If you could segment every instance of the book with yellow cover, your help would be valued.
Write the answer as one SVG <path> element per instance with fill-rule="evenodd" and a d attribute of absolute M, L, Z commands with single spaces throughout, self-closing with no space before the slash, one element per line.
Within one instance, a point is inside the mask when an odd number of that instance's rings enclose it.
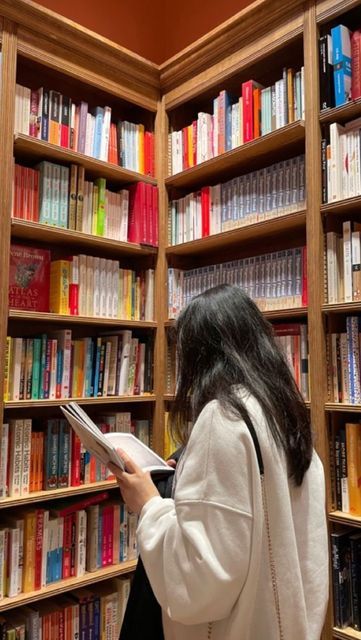
<path fill-rule="evenodd" d="M 50 272 L 50 312 L 61 314 L 69 315 L 69 296 L 70 274 L 70 262 L 67 260 L 58 260 L 51 263 Z"/>
<path fill-rule="evenodd" d="M 354 515 L 361 515 L 361 424 L 355 423 L 346 423 L 346 444 L 347 458 L 348 480 L 349 501 L 350 513 Z"/>

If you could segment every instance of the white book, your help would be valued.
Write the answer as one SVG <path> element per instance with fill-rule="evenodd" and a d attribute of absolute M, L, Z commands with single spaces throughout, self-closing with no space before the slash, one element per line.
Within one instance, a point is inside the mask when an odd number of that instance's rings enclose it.
<path fill-rule="evenodd" d="M 344 132 L 344 127 L 343 127 L 337 123 L 332 123 L 330 126 L 330 145 L 331 149 L 330 168 L 330 191 L 328 197 L 328 201 L 331 202 L 339 200 L 342 198 L 342 165 L 340 159 L 342 158 L 341 153 L 340 137 Z"/>
<path fill-rule="evenodd" d="M 93 261 L 94 271 L 94 289 L 93 293 L 94 297 L 94 304 L 93 308 L 95 317 L 100 317 L 100 257 L 94 257 L 94 263 Z"/>
<path fill-rule="evenodd" d="M 9 564 L 8 569 L 8 574 L 9 578 L 8 582 L 7 595 L 10 597 L 15 597 L 19 592 L 19 557 L 20 535 L 20 531 L 18 528 L 9 529 L 8 558 L 7 560 Z"/>
<path fill-rule="evenodd" d="M 218 111 L 219 99 L 218 97 L 213 100 L 213 141 L 212 139 L 213 145 L 213 157 L 216 157 L 218 154 Z"/>
<path fill-rule="evenodd" d="M 129 191 L 125 189 L 120 192 L 121 196 L 121 216 L 120 233 L 119 240 L 126 242 L 128 235 L 128 223 L 129 201 Z"/>
<path fill-rule="evenodd" d="M 242 145 L 244 141 L 243 138 L 243 100 L 242 95 L 239 99 L 238 103 L 239 107 L 239 144 Z"/>
<path fill-rule="evenodd" d="M 107 260 L 103 258 L 100 258 L 100 314 L 98 314 L 102 317 L 106 317 L 106 289 L 107 283 L 106 264 Z"/>
<path fill-rule="evenodd" d="M 5 568 L 6 564 L 7 548 L 7 543 L 8 529 L 0 529 L 0 600 L 4 598 L 6 594 L 6 572 Z"/>
<path fill-rule="evenodd" d="M 343 199 L 349 197 L 349 159 L 348 152 L 347 137 L 345 133 L 342 133 L 339 138 L 340 153 L 341 173 L 341 198 Z"/>
<path fill-rule="evenodd" d="M 111 112 L 111 108 L 106 106 L 104 109 L 104 114 L 102 130 L 101 145 L 100 160 L 107 161 L 108 159 L 109 138 L 110 134 Z"/>
<path fill-rule="evenodd" d="M 8 470 L 8 461 L 9 439 L 9 424 L 0 424 L 0 499 L 8 496 L 7 474 Z"/>
<path fill-rule="evenodd" d="M 328 232 L 326 235 L 326 251 L 327 273 L 327 303 L 333 304 L 338 302 L 337 279 L 337 234 L 334 232 Z"/>
<path fill-rule="evenodd" d="M 99 504 L 88 507 L 87 513 L 87 533 L 86 556 L 86 571 L 95 571 L 98 567 L 98 550 L 99 528 Z M 71 425 L 75 428 L 69 417 L 65 414 Z M 96 428 L 101 435 L 101 431 L 96 427 Z M 75 418 L 70 418 L 73 420 L 75 425 Z M 86 449 L 91 452 L 87 445 Z"/>
<path fill-rule="evenodd" d="M 113 269 L 112 260 L 106 260 L 106 302 L 105 313 L 104 315 L 108 318 L 112 318 L 113 298 L 113 294 L 112 296 L 113 288 Z"/>
<path fill-rule="evenodd" d="M 22 128 L 22 88 L 20 84 L 15 84 L 15 110 L 14 129 L 14 133 L 23 133 Z"/>
<path fill-rule="evenodd" d="M 120 449 L 126 453 L 138 466 L 147 471 L 162 472 L 162 473 L 171 471 L 169 465 L 159 456 L 132 434 L 128 433 L 109 433 L 103 434 L 86 413 L 77 403 L 72 402 L 67 405 L 61 407 L 62 411 L 72 427 L 80 439 L 85 448 L 103 464 L 107 465 L 111 463 L 121 470 L 125 470 L 125 463 L 118 450 Z"/>
<path fill-rule="evenodd" d="M 86 570 L 86 557 L 87 535 L 87 512 L 84 510 L 78 510 L 75 515 L 76 540 L 75 553 L 75 576 L 79 577 L 84 575 Z"/>
<path fill-rule="evenodd" d="M 23 439 L 22 462 L 21 487 L 21 495 L 23 496 L 29 494 L 30 476 L 30 469 L 31 447 L 32 420 L 28 418 L 23 420 Z"/>
<path fill-rule="evenodd" d="M 91 317 L 94 316 L 94 260 L 93 256 L 86 256 L 86 315 Z"/>
<path fill-rule="evenodd" d="M 351 239 L 351 226 L 352 226 L 350 221 L 345 221 L 343 224 L 343 246 L 344 268 L 344 302 L 352 302 L 352 262 Z"/>
<path fill-rule="evenodd" d="M 153 321 L 154 319 L 154 270 L 149 268 L 146 272 L 145 283 L 145 304 L 144 321 Z"/>
<path fill-rule="evenodd" d="M 29 136 L 30 113 L 31 95 L 31 89 L 27 87 L 22 87 L 22 132 Z"/>
<path fill-rule="evenodd" d="M 83 316 L 87 316 L 87 256 L 83 254 L 79 254 L 79 292 L 78 297 L 79 311 L 79 315 Z"/>
<path fill-rule="evenodd" d="M 136 532 L 138 521 L 138 515 L 134 513 L 129 513 L 128 520 L 128 560 L 135 560 L 137 557 L 137 545 Z M 144 447 L 147 445 L 141 443 Z M 120 435 L 125 435 L 123 434 L 117 434 Z"/>
<path fill-rule="evenodd" d="M 94 126 L 92 126 L 93 117 L 91 113 L 89 111 L 86 116 L 86 132 L 85 145 L 85 149 L 84 151 L 85 155 L 90 156 L 92 155 L 93 142 L 94 132 Z"/>
<path fill-rule="evenodd" d="M 21 370 L 22 350 L 22 346 L 23 338 L 12 338 L 12 351 L 11 356 L 10 379 L 10 399 L 16 401 L 20 399 L 20 384 Z"/>

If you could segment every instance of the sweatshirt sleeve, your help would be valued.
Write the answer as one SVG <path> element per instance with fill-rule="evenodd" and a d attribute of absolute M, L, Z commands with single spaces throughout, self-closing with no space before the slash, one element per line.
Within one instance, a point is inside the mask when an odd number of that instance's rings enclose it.
<path fill-rule="evenodd" d="M 250 555 L 253 522 L 250 474 L 252 453 L 245 428 L 240 428 L 240 422 L 225 419 L 218 407 L 218 403 L 214 401 L 205 407 L 194 426 L 183 461 L 183 467 L 177 482 L 174 500 L 155 497 L 146 504 L 142 511 L 138 527 L 138 540 L 140 552 L 146 571 L 157 599 L 170 618 L 183 624 L 198 624 L 224 618 L 229 614 L 243 587 L 248 570 Z"/>

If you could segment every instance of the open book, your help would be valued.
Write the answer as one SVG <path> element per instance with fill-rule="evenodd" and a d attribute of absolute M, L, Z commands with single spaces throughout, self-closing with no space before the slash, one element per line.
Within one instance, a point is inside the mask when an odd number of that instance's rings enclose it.
<path fill-rule="evenodd" d="M 71 402 L 65 406 L 61 406 L 61 410 L 75 432 L 78 436 L 84 447 L 102 463 L 107 466 L 110 462 L 117 466 L 120 470 L 124 470 L 124 462 L 117 452 L 117 448 L 121 448 L 140 467 L 145 471 L 157 473 L 172 473 L 173 469 L 159 456 L 132 434 L 119 432 L 103 434 L 86 413 L 76 402 Z"/>

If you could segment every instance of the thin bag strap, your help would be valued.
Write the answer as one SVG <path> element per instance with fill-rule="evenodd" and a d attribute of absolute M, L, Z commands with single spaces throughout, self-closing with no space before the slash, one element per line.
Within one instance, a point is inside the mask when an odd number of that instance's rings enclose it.
<path fill-rule="evenodd" d="M 266 531 L 268 547 L 269 564 L 271 576 L 272 587 L 275 607 L 279 633 L 279 640 L 284 640 L 285 638 L 283 631 L 280 604 L 276 566 L 273 551 L 270 529 L 270 523 L 266 489 L 265 484 L 265 478 L 264 465 L 259 441 L 251 419 L 247 416 L 244 421 L 248 429 L 255 448 L 260 476 L 261 483 L 262 501 L 263 509 Z"/>

